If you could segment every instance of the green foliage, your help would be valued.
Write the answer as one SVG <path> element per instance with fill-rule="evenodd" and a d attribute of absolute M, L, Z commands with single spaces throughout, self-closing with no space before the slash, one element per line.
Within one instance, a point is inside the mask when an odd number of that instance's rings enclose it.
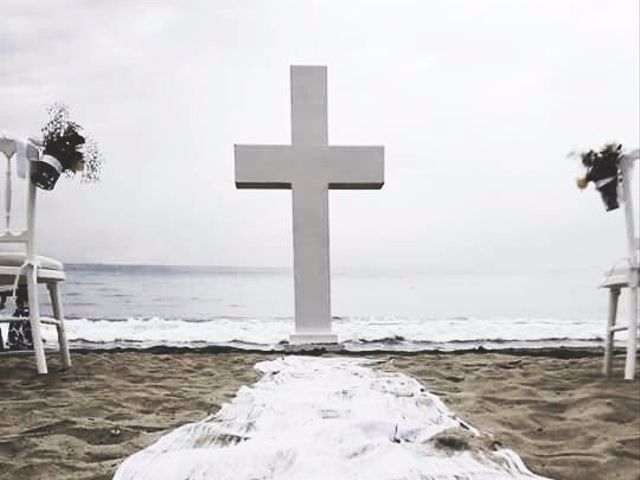
<path fill-rule="evenodd" d="M 49 121 L 45 124 L 41 130 L 42 131 L 45 147 L 48 143 L 57 141 L 64 137 L 65 132 L 76 132 L 82 128 L 79 125 L 69 119 L 69 114 L 67 106 L 57 102 L 47 107 L 47 112 L 50 117 Z"/>
<path fill-rule="evenodd" d="M 97 142 L 91 138 L 84 144 L 83 151 L 84 162 L 85 164 L 81 176 L 81 183 L 95 183 L 99 181 L 101 176 L 103 163 L 104 163 L 104 158 L 100 151 L 99 151 Z"/>

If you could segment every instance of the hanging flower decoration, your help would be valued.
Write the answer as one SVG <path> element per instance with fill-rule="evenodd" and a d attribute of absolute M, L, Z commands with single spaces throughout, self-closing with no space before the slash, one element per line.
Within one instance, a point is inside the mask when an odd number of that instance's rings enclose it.
<path fill-rule="evenodd" d="M 607 211 L 614 210 L 619 207 L 618 198 L 618 187 L 621 177 L 619 173 L 620 161 L 622 157 L 622 145 L 618 144 L 607 144 L 598 152 L 592 150 L 579 154 L 582 164 L 587 170 L 586 175 L 576 180 L 578 188 L 583 189 L 587 188 L 588 183 L 593 182 L 601 196 Z"/>
<path fill-rule="evenodd" d="M 42 129 L 43 138 L 41 145 L 43 153 L 38 160 L 32 163 L 31 181 L 37 186 L 45 190 L 52 190 L 61 174 L 72 176 L 81 171 L 81 182 L 95 182 L 99 181 L 104 159 L 99 150 L 97 144 L 94 140 L 85 138 L 80 132 L 82 128 L 79 124 L 70 120 L 68 109 L 65 104 L 55 103 L 47 109 L 50 116 L 49 120 Z"/>

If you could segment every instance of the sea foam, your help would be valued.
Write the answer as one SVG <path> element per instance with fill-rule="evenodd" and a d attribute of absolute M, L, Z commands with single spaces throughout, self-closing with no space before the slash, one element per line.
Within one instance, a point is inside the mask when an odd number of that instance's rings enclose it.
<path fill-rule="evenodd" d="M 348 317 L 334 319 L 333 327 L 343 348 L 353 351 L 383 350 L 394 351 L 460 350 L 481 347 L 489 349 L 552 347 L 592 347 L 602 345 L 603 321 L 588 319 L 583 320 L 508 318 L 484 318 L 420 319 L 389 317 Z M 294 327 L 293 318 L 237 318 L 221 317 L 209 319 L 168 319 L 153 317 L 106 320 L 72 319 L 67 321 L 67 335 L 72 347 L 96 348 L 172 346 L 185 347 L 219 346 L 260 350 L 284 350 Z M 44 337 L 47 344 L 56 345 L 55 329 L 45 329 Z M 623 331 L 616 341 L 624 341 L 625 336 Z"/>

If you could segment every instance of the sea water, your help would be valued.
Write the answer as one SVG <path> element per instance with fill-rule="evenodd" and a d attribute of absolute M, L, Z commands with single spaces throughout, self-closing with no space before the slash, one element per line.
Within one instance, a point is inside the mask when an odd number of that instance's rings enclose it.
<path fill-rule="evenodd" d="M 356 350 L 450 350 L 482 347 L 489 348 L 602 345 L 606 322 L 607 292 L 597 288 L 603 272 L 590 270 L 505 273 L 488 272 L 406 271 L 350 271 L 337 269 L 333 272 L 331 284 L 333 328 L 346 348 Z M 266 350 L 283 348 L 294 329 L 293 273 L 288 269 L 101 265 L 67 265 L 67 279 L 63 284 L 64 306 L 69 340 L 72 346 L 89 348 L 146 347 L 161 345 L 195 347 L 214 345 Z M 45 328 L 45 342 L 56 345 L 55 329 Z M 45 315 L 50 311 L 43 288 L 42 304 Z M 624 315 L 625 298 L 623 294 L 620 314 Z M 6 340 L 6 325 L 2 334 Z"/>

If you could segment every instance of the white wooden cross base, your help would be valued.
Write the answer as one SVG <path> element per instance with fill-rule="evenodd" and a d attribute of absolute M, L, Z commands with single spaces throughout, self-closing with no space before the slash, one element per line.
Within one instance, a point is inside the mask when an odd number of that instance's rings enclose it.
<path fill-rule="evenodd" d="M 290 71 L 291 79 L 291 113 L 292 145 L 235 145 L 236 188 L 292 189 L 293 219 L 295 310 L 295 333 L 290 338 L 291 343 L 336 343 L 337 337 L 331 329 L 328 189 L 380 189 L 384 182 L 384 147 L 329 146 L 327 130 L 327 71 L 325 66 L 292 66 Z"/>

